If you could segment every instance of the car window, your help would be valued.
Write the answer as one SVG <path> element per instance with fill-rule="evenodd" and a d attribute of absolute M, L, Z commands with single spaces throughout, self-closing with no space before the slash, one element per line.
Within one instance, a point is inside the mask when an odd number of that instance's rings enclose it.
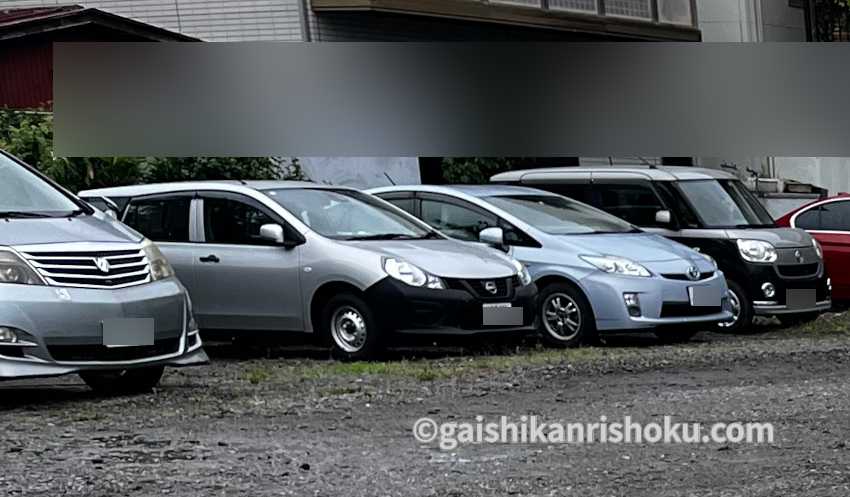
<path fill-rule="evenodd" d="M 207 197 L 204 200 L 204 227 L 205 239 L 207 243 L 246 245 L 270 245 L 269 241 L 260 237 L 260 228 L 266 224 L 279 224 L 269 215 L 258 208 L 236 199 Z"/>
<path fill-rule="evenodd" d="M 775 226 L 773 220 L 755 196 L 738 180 L 715 180 L 697 180 L 679 181 L 675 183 L 675 187 L 683 194 L 687 202 L 692 206 L 706 228 L 734 228 L 771 227 Z"/>
<path fill-rule="evenodd" d="M 42 214 L 52 216 L 66 214 L 80 209 L 79 205 L 48 183 L 21 165 L 5 156 L 0 155 L 0 208 L 0 212 L 20 212 L 32 214 Z"/>
<path fill-rule="evenodd" d="M 486 198 L 490 203 L 530 225 L 548 234 L 563 235 L 610 233 L 629 233 L 639 231 L 632 225 L 618 218 L 590 206 L 561 196 L 541 195 L 532 195 L 513 195 L 493 196 Z"/>
<path fill-rule="evenodd" d="M 414 214 L 415 208 L 415 200 L 412 198 L 388 198 L 384 199 L 399 208 L 411 214 Z"/>
<path fill-rule="evenodd" d="M 590 204 L 631 223 L 638 226 L 657 226 L 655 219 L 657 212 L 665 209 L 659 198 L 649 186 L 637 184 L 593 184 L 588 200 Z"/>
<path fill-rule="evenodd" d="M 421 217 L 426 223 L 450 237 L 467 241 L 478 241 L 480 232 L 486 228 L 499 226 L 497 216 L 487 214 L 455 204 L 431 199 L 423 199 L 421 203 Z"/>
<path fill-rule="evenodd" d="M 834 231 L 850 231 L 850 202 L 842 202 L 844 201 L 825 204 L 812 209 L 798 216 L 795 223 L 798 228 L 815 230 Z"/>
<path fill-rule="evenodd" d="M 589 183 L 557 183 L 556 184 L 546 185 L 540 185 L 540 189 L 541 189 L 567 197 L 577 201 L 587 203 L 591 194 L 591 188 Z M 528 185 L 533 187 L 537 187 L 537 185 Z"/>
<path fill-rule="evenodd" d="M 191 197 L 182 196 L 169 198 L 139 199 L 131 202 L 124 219 L 124 223 L 155 242 L 190 242 L 189 227 Z"/>

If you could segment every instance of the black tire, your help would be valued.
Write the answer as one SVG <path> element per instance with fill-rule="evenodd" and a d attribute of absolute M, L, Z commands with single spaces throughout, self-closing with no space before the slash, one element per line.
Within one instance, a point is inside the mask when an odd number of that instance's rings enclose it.
<path fill-rule="evenodd" d="M 119 395 L 149 393 L 159 384 L 164 372 L 164 366 L 133 369 L 102 371 L 90 371 L 80 372 L 79 375 L 88 386 L 97 393 L 107 395 Z"/>
<path fill-rule="evenodd" d="M 754 310 L 751 298 L 744 290 L 742 286 L 733 280 L 728 280 L 730 304 L 734 307 L 737 300 L 738 311 L 736 320 L 731 323 L 719 323 L 718 328 L 723 332 L 735 334 L 749 334 L 757 331 L 753 325 Z"/>
<path fill-rule="evenodd" d="M 776 316 L 780 323 L 785 327 L 793 327 L 805 324 L 815 320 L 821 314 L 818 312 L 808 312 L 804 313 L 781 315 Z"/>
<path fill-rule="evenodd" d="M 538 314 L 539 320 L 538 329 L 542 341 L 546 346 L 554 348 L 566 348 L 575 347 L 585 344 L 595 343 L 598 337 L 592 308 L 583 293 L 572 285 L 564 283 L 553 283 L 543 287 L 538 297 Z M 574 318 L 567 320 L 571 316 L 578 316 L 578 320 Z M 578 324 L 574 329 L 570 322 Z M 555 311 L 556 307 L 562 311 Z"/>
<path fill-rule="evenodd" d="M 697 330 L 677 330 L 673 329 L 667 330 L 662 329 L 654 332 L 659 342 L 663 344 L 674 344 L 685 343 L 691 340 L 699 331 Z"/>
<path fill-rule="evenodd" d="M 320 333 L 325 344 L 331 347 L 332 356 L 340 360 L 349 361 L 374 360 L 382 354 L 384 349 L 383 332 L 368 305 L 362 298 L 351 293 L 342 293 L 330 298 L 323 308 L 320 325 Z M 346 337 L 352 337 L 347 342 Z"/>

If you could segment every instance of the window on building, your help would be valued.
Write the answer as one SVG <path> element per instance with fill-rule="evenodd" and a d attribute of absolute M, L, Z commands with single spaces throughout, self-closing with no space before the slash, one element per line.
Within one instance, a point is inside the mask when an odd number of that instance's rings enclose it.
<path fill-rule="evenodd" d="M 541 0 L 489 0 L 493 3 L 506 4 L 527 6 L 534 7 L 542 7 Z"/>
<path fill-rule="evenodd" d="M 645 19 L 652 19 L 653 15 L 652 11 L 651 0 L 605 0 L 605 15 Z"/>
<path fill-rule="evenodd" d="M 260 237 L 260 229 L 263 225 L 277 223 L 271 217 L 259 209 L 237 200 L 224 198 L 204 198 L 204 228 L 206 243 L 245 245 L 269 245 L 268 241 Z"/>
<path fill-rule="evenodd" d="M 190 238 L 189 231 L 191 197 L 173 197 L 171 198 L 144 199 L 133 201 L 128 208 L 123 222 L 129 226 L 155 242 L 189 242 Z"/>
<path fill-rule="evenodd" d="M 658 0 L 658 14 L 660 22 L 682 25 L 692 25 L 691 0 Z"/>
<path fill-rule="evenodd" d="M 551 9 L 558 10 L 575 11 L 585 13 L 597 13 L 598 9 L 597 0 L 549 0 L 549 6 Z"/>

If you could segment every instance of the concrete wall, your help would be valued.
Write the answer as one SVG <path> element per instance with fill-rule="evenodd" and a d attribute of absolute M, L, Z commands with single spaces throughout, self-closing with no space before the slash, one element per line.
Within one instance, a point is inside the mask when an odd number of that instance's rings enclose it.
<path fill-rule="evenodd" d="M 754 42 L 805 41 L 805 25 L 803 8 L 791 7 L 788 0 L 697 0 L 698 18 L 704 41 L 711 42 Z"/>
<path fill-rule="evenodd" d="M 209 41 L 253 41 L 264 40 L 301 41 L 301 20 L 298 0 L 97 0 L 2 0 L 0 8 L 35 7 L 75 4 L 96 8 Z"/>
<path fill-rule="evenodd" d="M 394 183 L 400 185 L 421 183 L 418 158 L 392 157 L 308 157 L 299 159 L 303 171 L 310 180 L 321 183 L 349 186 L 359 188 L 369 188 L 383 186 L 389 186 Z"/>
<path fill-rule="evenodd" d="M 850 158 L 844 157 L 778 157 L 774 159 L 777 177 L 796 180 L 802 182 L 811 183 L 829 190 L 829 194 L 832 195 L 843 192 L 850 192 Z"/>

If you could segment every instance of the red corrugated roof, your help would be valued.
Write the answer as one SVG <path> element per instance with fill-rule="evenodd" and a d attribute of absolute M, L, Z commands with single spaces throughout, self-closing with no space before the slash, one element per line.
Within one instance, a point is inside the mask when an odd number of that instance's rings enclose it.
<path fill-rule="evenodd" d="M 67 6 L 31 8 L 9 9 L 0 9 L 0 25 L 6 25 L 24 21 L 28 21 L 76 11 L 84 9 L 79 5 L 70 5 Z"/>

